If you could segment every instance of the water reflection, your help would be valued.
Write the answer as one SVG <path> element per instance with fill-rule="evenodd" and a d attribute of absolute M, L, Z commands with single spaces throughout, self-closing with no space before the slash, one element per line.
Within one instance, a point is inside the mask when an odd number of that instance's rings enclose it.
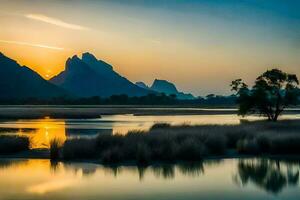
<path fill-rule="evenodd" d="M 238 174 L 240 182 L 245 187 L 248 183 L 252 183 L 268 192 L 272 193 L 277 194 L 287 187 L 293 186 L 297 186 L 299 182 L 299 164 L 297 164 L 286 162 L 285 163 L 278 161 L 273 161 L 264 159 L 262 160 L 243 160 L 238 163 Z"/>
<path fill-rule="evenodd" d="M 122 166 L 104 166 L 95 164 L 50 162 L 49 160 L 0 160 L 0 199 L 7 199 L 80 199 L 173 199 L 274 199 L 273 193 L 277 195 L 275 199 L 298 199 L 300 194 L 299 185 L 299 163 L 291 163 L 287 162 L 256 159 L 249 160 L 231 160 L 207 161 L 196 163 L 182 163 L 173 165 L 167 164 L 162 165 L 158 164 L 146 167 Z M 232 176 L 235 176 L 235 181 L 232 181 Z M 241 187 L 236 187 L 238 183 Z"/>
<path fill-rule="evenodd" d="M 182 163 L 174 165 L 175 164 L 160 164 L 149 166 L 105 166 L 93 165 L 66 163 L 64 164 L 64 168 L 70 171 L 74 171 L 74 174 L 79 174 L 83 176 L 83 177 L 87 177 L 92 175 L 96 173 L 99 169 L 103 170 L 105 173 L 117 178 L 123 174 L 121 173 L 126 173 L 130 172 L 134 176 L 138 177 L 141 182 L 148 173 L 152 174 L 156 178 L 161 178 L 167 180 L 171 180 L 175 178 L 176 172 L 184 176 L 197 177 L 204 173 L 204 166 L 203 162 L 196 162 L 194 163 Z M 52 169 L 56 171 L 60 169 L 58 167 L 59 163 L 56 163 L 55 167 L 51 165 Z M 218 164 L 220 161 L 215 161 L 210 163 Z"/>

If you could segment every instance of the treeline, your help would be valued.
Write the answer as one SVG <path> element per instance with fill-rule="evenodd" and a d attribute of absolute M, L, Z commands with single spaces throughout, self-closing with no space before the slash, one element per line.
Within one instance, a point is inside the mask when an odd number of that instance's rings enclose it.
<path fill-rule="evenodd" d="M 235 95 L 227 96 L 214 95 L 212 94 L 205 97 L 199 97 L 195 99 L 191 100 L 183 100 L 177 99 L 175 95 L 155 94 L 149 94 L 149 95 L 138 97 L 130 97 L 127 95 L 113 95 L 110 97 L 104 98 L 97 96 L 85 98 L 58 97 L 49 99 L 30 98 L 24 99 L 12 99 L 0 100 L 0 105 L 193 105 L 216 106 L 231 106 L 235 105 L 236 99 Z"/>

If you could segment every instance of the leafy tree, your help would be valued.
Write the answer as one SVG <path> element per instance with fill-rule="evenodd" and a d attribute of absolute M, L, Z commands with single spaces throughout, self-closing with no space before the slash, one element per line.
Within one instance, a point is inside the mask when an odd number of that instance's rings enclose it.
<path fill-rule="evenodd" d="M 265 116 L 271 121 L 277 121 L 279 117 L 287 106 L 294 105 L 298 104 L 299 92 L 299 87 L 298 89 L 299 82 L 295 74 L 289 74 L 282 71 L 278 69 L 273 69 L 265 72 L 257 78 L 253 87 L 251 88 L 240 79 L 231 82 L 232 91 L 235 91 L 238 97 L 237 102 L 239 105 L 239 114 L 244 116 L 248 114 L 252 114 L 257 113 L 261 115 Z"/>

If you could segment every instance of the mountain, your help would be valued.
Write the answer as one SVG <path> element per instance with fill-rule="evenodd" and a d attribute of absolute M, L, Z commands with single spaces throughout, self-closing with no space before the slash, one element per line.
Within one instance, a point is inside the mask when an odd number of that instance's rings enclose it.
<path fill-rule="evenodd" d="M 139 87 L 117 73 L 113 69 L 111 65 L 103 61 L 99 60 L 93 55 L 89 53 L 83 53 L 81 59 L 76 55 L 68 59 L 65 66 L 65 70 L 56 76 L 51 79 L 50 82 L 65 89 L 78 96 L 82 97 L 99 96 L 104 97 L 108 97 L 112 95 L 125 94 L 129 96 L 143 96 L 153 92 Z"/>
<path fill-rule="evenodd" d="M 144 89 L 150 90 L 150 89 L 144 82 L 138 81 L 140 82 L 137 82 L 134 84 Z"/>
<path fill-rule="evenodd" d="M 175 85 L 172 83 L 168 81 L 164 80 L 155 79 L 150 89 L 157 92 L 164 93 L 168 95 L 174 94 L 176 95 L 178 99 L 192 99 L 196 98 L 191 94 L 188 94 L 178 91 Z"/>
<path fill-rule="evenodd" d="M 170 95 L 168 94 L 177 94 L 178 92 L 178 91 L 175 85 L 172 83 L 165 80 L 163 80 L 155 79 L 151 87 L 152 90 L 163 93 Z"/>
<path fill-rule="evenodd" d="M 49 98 L 54 97 L 63 96 L 67 94 L 65 91 L 43 79 L 40 75 L 29 68 L 25 66 L 20 66 L 16 61 L 9 58 L 0 52 L 0 99 L 22 99 L 31 97 L 40 98 Z"/>

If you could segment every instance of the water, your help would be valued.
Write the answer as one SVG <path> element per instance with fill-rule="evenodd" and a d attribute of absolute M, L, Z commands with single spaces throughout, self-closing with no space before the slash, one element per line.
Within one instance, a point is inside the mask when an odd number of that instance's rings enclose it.
<path fill-rule="evenodd" d="M 74 199 L 78 200 L 97 199 L 108 199 L 112 200 L 123 199 L 136 199 L 141 200 L 148 199 L 165 200 L 172 199 L 193 200 L 191 199 L 226 200 L 238 200 L 242 199 L 251 200 L 266 200 L 271 199 L 290 200 L 299 199 L 300 192 L 299 183 L 299 162 L 288 162 L 257 159 L 232 159 L 228 160 L 214 160 L 190 164 L 186 163 L 174 165 L 158 165 L 146 167 L 120 166 L 122 167 L 107 167 L 95 164 L 77 163 L 52 163 L 48 160 L 0 160 L 0 200 L 17 199 L 28 199 L 32 200 L 39 199 Z"/>
<path fill-rule="evenodd" d="M 67 138 L 78 137 L 94 137 L 98 134 L 125 134 L 130 130 L 148 130 L 155 122 L 164 122 L 174 124 L 180 124 L 184 123 L 193 124 L 239 124 L 241 117 L 235 115 L 227 114 L 225 115 L 192 115 L 152 116 L 117 115 L 105 115 L 101 118 L 91 119 L 53 119 L 47 118 L 27 120 L 18 120 L 0 121 L 0 134 L 7 134 L 25 136 L 30 138 L 31 148 L 35 149 L 38 148 L 49 148 L 49 143 L 52 139 L 57 138 L 64 142 Z M 286 115 L 282 118 L 300 118 L 300 115 Z M 248 117 L 247 120 L 258 120 L 258 117 Z"/>

